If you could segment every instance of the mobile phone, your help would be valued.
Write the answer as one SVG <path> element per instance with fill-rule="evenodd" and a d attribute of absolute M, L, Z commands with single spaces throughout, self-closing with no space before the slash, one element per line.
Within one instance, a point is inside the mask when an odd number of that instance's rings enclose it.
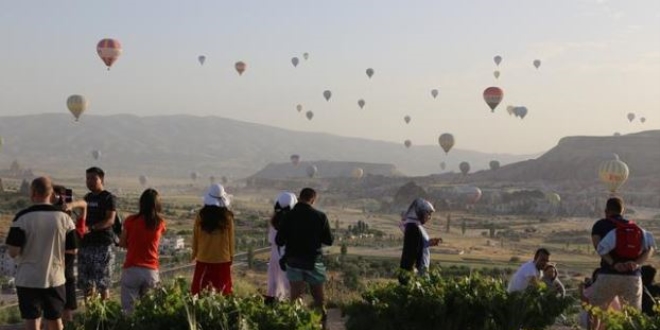
<path fill-rule="evenodd" d="M 65 203 L 71 203 L 73 200 L 73 194 L 72 189 L 65 189 L 65 193 L 64 200 Z"/>

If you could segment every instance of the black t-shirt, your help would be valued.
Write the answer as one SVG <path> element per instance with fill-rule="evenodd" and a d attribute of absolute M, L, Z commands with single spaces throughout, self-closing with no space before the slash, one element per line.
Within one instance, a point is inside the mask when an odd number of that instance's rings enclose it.
<path fill-rule="evenodd" d="M 105 190 L 97 194 L 91 192 L 85 195 L 84 199 L 87 203 L 86 227 L 90 228 L 94 225 L 103 221 L 105 218 L 108 211 L 116 211 L 116 196 Z M 88 233 L 83 237 L 82 246 L 112 245 L 115 239 L 115 235 L 112 231 L 112 227 L 101 230 L 95 230 Z"/>
<path fill-rule="evenodd" d="M 593 225 L 591 235 L 595 235 L 599 236 L 601 240 L 612 230 L 616 229 L 616 225 L 613 221 L 623 221 L 627 222 L 628 220 L 620 216 L 614 216 L 614 217 L 602 219 L 599 220 Z M 600 269 L 600 273 L 608 274 L 629 275 L 633 275 L 640 276 L 641 274 L 640 270 L 629 272 L 623 272 L 625 273 L 618 272 L 609 264 L 601 258 Z"/>
<path fill-rule="evenodd" d="M 405 228 L 404 235 L 404 241 L 400 264 L 401 269 L 412 271 L 414 267 L 419 267 L 423 261 L 423 255 L 424 243 L 422 234 L 417 224 L 412 223 L 408 223 Z"/>
<path fill-rule="evenodd" d="M 276 238 L 276 243 L 280 246 L 286 246 L 286 253 L 287 262 L 291 267 L 309 269 L 314 267 L 314 263 L 319 261 L 322 254 L 322 245 L 332 245 L 333 239 L 326 214 L 315 209 L 311 205 L 304 203 L 298 202 L 291 211 L 287 213 L 281 221 L 280 226 Z"/>

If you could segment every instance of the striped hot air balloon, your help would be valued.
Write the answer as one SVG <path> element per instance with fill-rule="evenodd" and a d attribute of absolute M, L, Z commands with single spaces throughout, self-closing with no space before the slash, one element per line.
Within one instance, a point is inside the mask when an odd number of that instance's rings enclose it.
<path fill-rule="evenodd" d="M 98 42 L 97 47 L 97 53 L 107 67 L 108 71 L 110 68 L 122 53 L 122 47 L 118 40 L 114 39 L 106 38 Z"/>
<path fill-rule="evenodd" d="M 629 175 L 629 170 L 627 164 L 620 160 L 618 155 L 615 154 L 613 159 L 605 161 L 601 163 L 598 169 L 598 174 L 600 179 L 607 187 L 610 193 L 614 194 L 619 187 L 624 184 L 627 179 Z"/>

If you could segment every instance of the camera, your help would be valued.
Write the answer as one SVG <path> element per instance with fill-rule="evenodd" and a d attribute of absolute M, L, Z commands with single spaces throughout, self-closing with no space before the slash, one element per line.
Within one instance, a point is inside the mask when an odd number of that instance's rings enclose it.
<path fill-rule="evenodd" d="M 73 202 L 73 193 L 72 189 L 65 189 L 64 199 L 64 203 L 69 203 Z"/>

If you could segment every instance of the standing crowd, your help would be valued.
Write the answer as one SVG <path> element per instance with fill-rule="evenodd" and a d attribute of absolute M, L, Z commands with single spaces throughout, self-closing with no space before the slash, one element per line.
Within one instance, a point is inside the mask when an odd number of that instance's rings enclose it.
<path fill-rule="evenodd" d="M 70 190 L 52 183 L 46 176 L 33 179 L 30 188 L 31 206 L 17 213 L 6 238 L 9 254 L 16 260 L 17 268 L 15 282 L 21 316 L 25 321 L 26 329 L 41 329 L 42 316 L 48 329 L 64 329 L 62 320 L 71 321 L 73 310 L 77 309 L 76 286 L 87 296 L 98 295 L 103 299 L 109 299 L 115 245 L 127 250 L 121 274 L 121 305 L 126 314 L 132 313 L 134 301 L 159 284 L 159 244 L 166 230 L 159 193 L 151 188 L 144 190 L 139 199 L 139 210 L 121 222 L 118 214 L 116 197 L 104 188 L 105 173 L 98 166 L 86 170 L 86 185 L 89 191 L 82 200 L 74 201 Z M 270 304 L 286 299 L 297 300 L 308 289 L 325 325 L 326 320 L 324 285 L 327 279 L 321 247 L 333 245 L 333 237 L 326 214 L 315 208 L 318 193 L 310 188 L 303 188 L 298 195 L 285 191 L 276 196 L 269 222 L 268 238 L 271 248 L 265 303 Z M 655 242 L 651 234 L 623 216 L 624 208 L 622 199 L 614 197 L 607 201 L 604 218 L 594 223 L 591 235 L 594 248 L 601 258 L 600 266 L 579 290 L 584 303 L 606 310 L 628 305 L 654 315 L 655 298 L 660 292 L 660 288 L 653 283 L 656 269 L 644 264 L 654 252 Z M 203 206 L 196 214 L 193 230 L 192 257 L 195 265 L 191 288 L 192 295 L 209 290 L 225 295 L 233 294 L 231 269 L 235 253 L 235 227 L 230 198 L 221 184 L 212 184 L 204 195 Z M 399 225 L 404 235 L 400 266 L 402 273 L 398 280 L 406 285 L 410 274 L 424 276 L 430 267 L 432 247 L 442 242 L 442 238 L 431 238 L 426 228 L 435 210 L 429 201 L 417 197 L 403 214 Z M 532 259 L 520 266 L 509 281 L 508 292 L 524 291 L 531 286 L 543 285 L 562 297 L 567 293 L 559 279 L 556 264 L 550 262 L 550 252 L 544 248 L 538 248 Z M 605 329 L 606 325 L 594 315 L 584 312 L 583 323 L 589 329 Z M 78 270 L 76 279 L 74 268 L 76 256 Z"/>
<path fill-rule="evenodd" d="M 104 300 L 110 297 L 112 268 L 115 258 L 115 246 L 124 248 L 126 252 L 120 279 L 122 310 L 127 314 L 132 313 L 134 301 L 159 284 L 159 249 L 160 241 L 166 230 L 159 193 L 149 187 L 140 196 L 138 213 L 130 215 L 122 222 L 117 209 L 117 198 L 104 188 L 105 172 L 97 167 L 86 169 L 86 185 L 89 191 L 83 199 L 74 201 L 72 191 L 56 184 L 46 177 L 40 177 L 33 180 L 30 187 L 31 206 L 17 213 L 10 227 L 6 240 L 9 255 L 14 258 L 17 266 L 15 283 L 21 317 L 25 320 L 25 328 L 31 330 L 42 329 L 42 317 L 48 330 L 63 329 L 63 321 L 73 321 L 73 311 L 77 308 L 76 288 L 80 289 L 86 298 L 97 295 Z M 322 256 L 322 246 L 334 244 L 326 214 L 313 207 L 318 195 L 312 188 L 304 188 L 297 197 L 292 193 L 284 192 L 277 196 L 269 228 L 269 241 L 272 245 L 271 262 L 268 273 L 267 303 L 288 299 L 295 300 L 300 298 L 308 286 L 316 308 L 322 313 L 324 326 L 326 321 L 323 284 L 326 280 L 326 271 Z M 192 295 L 208 290 L 226 295 L 232 294 L 231 268 L 235 254 L 234 215 L 230 208 L 230 198 L 221 184 L 212 184 L 204 195 L 203 206 L 196 214 L 193 230 L 192 247 L 192 259 L 195 263 L 191 289 Z"/>

